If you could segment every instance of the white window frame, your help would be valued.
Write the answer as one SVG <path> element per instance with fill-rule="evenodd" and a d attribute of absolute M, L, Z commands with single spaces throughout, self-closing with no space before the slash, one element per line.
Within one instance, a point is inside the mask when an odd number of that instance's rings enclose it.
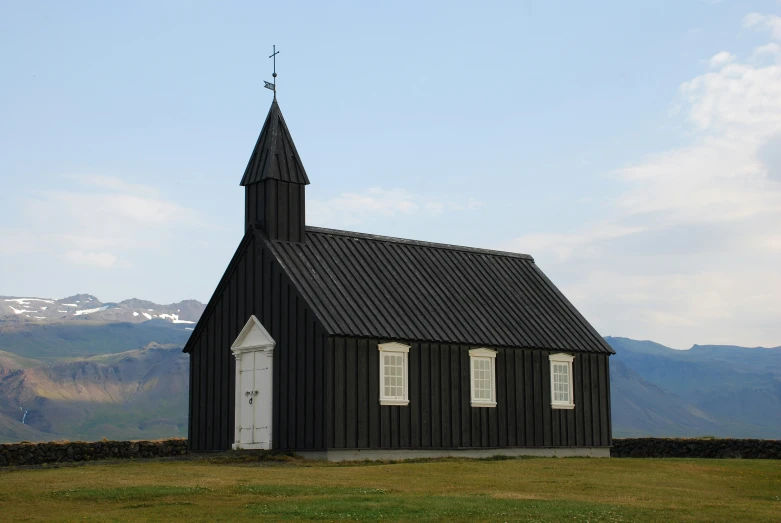
<path fill-rule="evenodd" d="M 469 350 L 470 362 L 470 395 L 472 407 L 496 407 L 497 403 L 496 398 L 496 374 L 495 369 L 496 351 L 484 348 L 478 348 Z M 491 396 L 490 400 L 475 398 L 474 362 L 477 360 L 487 360 L 490 362 L 491 376 L 491 381 L 490 386 Z"/>
<path fill-rule="evenodd" d="M 379 355 L 379 391 L 380 405 L 387 405 L 405 406 L 409 404 L 408 389 L 408 354 L 410 347 L 396 342 L 391 342 L 378 345 Z M 403 397 L 387 397 L 384 395 L 385 375 L 385 360 L 383 353 L 393 353 L 403 355 L 403 370 L 402 379 Z"/>
<path fill-rule="evenodd" d="M 573 365 L 574 355 L 562 353 L 558 353 L 549 355 L 550 367 L 551 405 L 553 409 L 575 409 L 574 398 L 574 390 L 573 383 L 574 379 L 572 369 L 573 371 Z M 555 401 L 554 380 L 554 364 L 567 364 L 568 380 L 569 389 L 568 394 L 569 401 Z"/>

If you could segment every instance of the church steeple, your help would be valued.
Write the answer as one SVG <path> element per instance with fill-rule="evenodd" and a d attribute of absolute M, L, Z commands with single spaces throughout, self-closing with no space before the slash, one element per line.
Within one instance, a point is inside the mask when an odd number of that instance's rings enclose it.
<path fill-rule="evenodd" d="M 305 211 L 305 186 L 310 183 L 278 104 L 275 98 L 272 104 L 240 184 L 245 187 L 245 229 L 255 223 L 260 225 L 270 239 L 300 242 L 304 241 Z"/>

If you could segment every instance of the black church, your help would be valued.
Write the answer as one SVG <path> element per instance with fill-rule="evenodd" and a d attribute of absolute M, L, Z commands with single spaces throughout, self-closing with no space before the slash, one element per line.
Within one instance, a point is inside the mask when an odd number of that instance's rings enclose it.
<path fill-rule="evenodd" d="M 310 457 L 335 460 L 454 455 L 475 456 L 505 455 L 609 456 L 611 437 L 609 357 L 614 351 L 527 255 L 312 227 L 305 225 L 305 188 L 310 182 L 276 100 L 271 107 L 241 182 L 245 190 L 245 234 L 184 349 L 190 356 L 189 445 L 193 452 L 233 449 L 288 449 Z"/>

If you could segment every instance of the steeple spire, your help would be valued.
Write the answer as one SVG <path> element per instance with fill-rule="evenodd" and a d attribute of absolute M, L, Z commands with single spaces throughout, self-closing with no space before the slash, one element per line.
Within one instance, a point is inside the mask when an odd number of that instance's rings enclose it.
<path fill-rule="evenodd" d="M 278 104 L 274 99 L 271 106 L 252 154 L 240 184 L 244 186 L 268 179 L 274 179 L 286 182 L 308 185 L 310 183 Z"/>
<path fill-rule="evenodd" d="M 240 184 L 245 187 L 245 229 L 256 223 L 263 228 L 268 238 L 298 242 L 304 241 L 305 211 L 305 186 L 310 183 L 278 104 L 274 99 Z"/>

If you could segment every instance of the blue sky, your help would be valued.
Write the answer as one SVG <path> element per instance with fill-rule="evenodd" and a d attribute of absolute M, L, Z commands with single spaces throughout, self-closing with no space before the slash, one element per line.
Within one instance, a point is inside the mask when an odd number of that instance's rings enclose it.
<path fill-rule="evenodd" d="M 699 342 L 781 346 L 781 148 L 781 2 L 692 1 L 674 2 L 395 2 L 384 7 L 364 2 L 219 2 L 69 2 L 3 3 L 0 21 L 0 201 L 0 295 L 58 297 L 85 291 L 106 301 L 137 297 L 162 302 L 209 298 L 243 232 L 243 192 L 238 185 L 272 98 L 262 81 L 271 79 L 270 46 L 277 44 L 279 101 L 312 183 L 307 189 L 308 224 L 529 253 L 602 334 L 652 339 L 681 349 Z"/>

